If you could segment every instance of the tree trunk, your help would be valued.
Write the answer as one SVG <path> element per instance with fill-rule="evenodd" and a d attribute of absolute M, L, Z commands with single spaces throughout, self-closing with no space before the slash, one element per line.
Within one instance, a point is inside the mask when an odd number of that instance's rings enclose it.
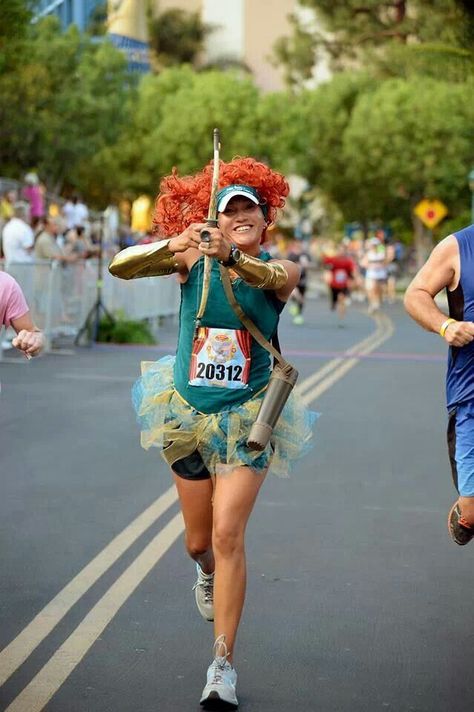
<path fill-rule="evenodd" d="M 426 228 L 417 216 L 413 216 L 414 234 L 414 241 L 416 260 L 416 267 L 418 271 L 426 261 L 433 247 L 433 242 L 432 231 Z"/>

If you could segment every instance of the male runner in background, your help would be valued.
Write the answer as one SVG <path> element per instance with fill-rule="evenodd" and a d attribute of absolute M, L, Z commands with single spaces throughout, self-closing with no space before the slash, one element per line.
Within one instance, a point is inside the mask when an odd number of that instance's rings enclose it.
<path fill-rule="evenodd" d="M 343 326 L 346 313 L 347 299 L 349 295 L 349 287 L 355 273 L 356 267 L 353 261 L 348 255 L 347 248 L 344 243 L 340 243 L 336 255 L 323 257 L 323 263 L 330 273 L 329 283 L 331 303 L 331 309 L 336 310 L 339 318 L 339 326 Z"/>

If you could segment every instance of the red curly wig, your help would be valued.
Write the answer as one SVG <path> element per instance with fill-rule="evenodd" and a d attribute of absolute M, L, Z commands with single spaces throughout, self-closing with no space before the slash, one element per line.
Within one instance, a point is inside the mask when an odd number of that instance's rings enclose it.
<path fill-rule="evenodd" d="M 179 177 L 176 169 L 168 176 L 162 179 L 160 186 L 160 192 L 156 200 L 153 222 L 154 232 L 160 236 L 167 237 L 179 234 L 189 225 L 194 222 L 204 222 L 207 217 L 210 196 L 213 167 L 212 160 L 203 170 L 193 176 Z M 256 189 L 268 208 L 267 220 L 271 223 L 275 220 L 278 208 L 282 208 L 289 191 L 289 186 L 283 175 L 270 169 L 268 166 L 249 157 L 238 157 L 227 163 L 220 161 L 219 182 L 219 190 L 231 184 L 248 185 Z"/>

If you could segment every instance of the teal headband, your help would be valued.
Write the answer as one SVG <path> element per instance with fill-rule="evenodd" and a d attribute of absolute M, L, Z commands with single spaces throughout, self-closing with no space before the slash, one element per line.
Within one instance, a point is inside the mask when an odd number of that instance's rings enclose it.
<path fill-rule="evenodd" d="M 261 207 L 265 219 L 267 218 L 268 210 L 268 206 L 261 198 L 256 189 L 248 185 L 232 184 L 220 190 L 217 195 L 217 208 L 218 212 L 223 212 L 232 198 L 236 196 L 242 196 L 246 197 Z"/>

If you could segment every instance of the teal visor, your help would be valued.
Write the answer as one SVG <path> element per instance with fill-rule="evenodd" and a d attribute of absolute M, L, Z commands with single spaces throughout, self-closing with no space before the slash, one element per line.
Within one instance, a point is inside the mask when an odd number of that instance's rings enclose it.
<path fill-rule="evenodd" d="M 217 212 L 223 212 L 232 198 L 236 196 L 242 196 L 247 198 L 261 207 L 264 217 L 267 218 L 268 208 L 266 203 L 262 201 L 260 196 L 256 189 L 250 186 L 246 185 L 232 184 L 220 190 L 217 195 Z"/>

